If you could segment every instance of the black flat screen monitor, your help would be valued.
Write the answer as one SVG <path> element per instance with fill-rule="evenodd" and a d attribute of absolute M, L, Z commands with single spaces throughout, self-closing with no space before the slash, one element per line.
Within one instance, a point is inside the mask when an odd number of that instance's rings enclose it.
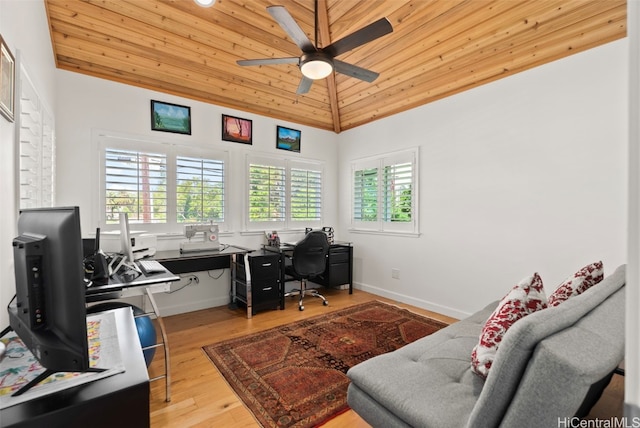
<path fill-rule="evenodd" d="M 35 383 L 56 372 L 81 372 L 90 371 L 87 334 L 82 242 L 78 207 L 27 209 L 21 211 L 18 220 L 18 237 L 13 240 L 16 289 L 16 296 L 9 305 L 8 310 L 11 327 L 46 370 Z"/>

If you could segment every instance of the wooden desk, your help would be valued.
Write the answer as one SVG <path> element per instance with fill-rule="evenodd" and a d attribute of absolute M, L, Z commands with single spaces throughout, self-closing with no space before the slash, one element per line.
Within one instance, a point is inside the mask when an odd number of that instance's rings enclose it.
<path fill-rule="evenodd" d="M 43 427 L 50 428 L 81 426 L 96 428 L 129 427 L 150 427 L 149 398 L 149 380 L 144 359 L 131 309 L 126 307 L 114 310 L 118 334 L 118 341 L 125 371 L 115 375 L 34 399 L 0 410 L 0 425 L 4 428 L 39 428 Z"/>

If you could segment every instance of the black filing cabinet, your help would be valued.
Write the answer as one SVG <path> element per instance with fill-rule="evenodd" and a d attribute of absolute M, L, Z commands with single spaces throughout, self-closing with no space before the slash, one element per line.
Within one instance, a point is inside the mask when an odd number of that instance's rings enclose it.
<path fill-rule="evenodd" d="M 261 250 L 250 253 L 244 256 L 238 256 L 234 267 L 235 271 L 235 300 L 244 303 L 251 311 L 252 316 L 258 311 L 276 309 L 281 305 L 281 265 L 282 259 L 280 254 Z"/>
<path fill-rule="evenodd" d="M 353 247 L 349 244 L 332 244 L 329 250 L 325 272 L 317 277 L 313 277 L 312 281 L 327 287 L 337 287 L 343 285 L 349 285 L 349 292 L 352 293 L 352 275 Z"/>

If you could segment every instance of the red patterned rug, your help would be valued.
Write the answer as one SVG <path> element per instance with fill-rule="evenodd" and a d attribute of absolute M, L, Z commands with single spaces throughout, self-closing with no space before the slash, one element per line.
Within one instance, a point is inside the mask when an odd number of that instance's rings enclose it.
<path fill-rule="evenodd" d="M 350 367 L 377 355 L 392 351 L 443 328 L 446 324 L 385 303 L 373 301 L 235 339 L 228 340 L 203 347 L 208 356 L 240 398 L 263 427 L 314 427 L 348 409 L 346 398 L 348 379 L 345 374 Z"/>

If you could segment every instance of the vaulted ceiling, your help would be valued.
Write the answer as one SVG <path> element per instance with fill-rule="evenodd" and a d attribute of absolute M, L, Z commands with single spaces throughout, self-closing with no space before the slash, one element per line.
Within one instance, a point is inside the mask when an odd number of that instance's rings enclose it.
<path fill-rule="evenodd" d="M 203 8 L 191 0 L 45 0 L 56 64 L 59 68 L 270 117 L 338 132 L 371 122 L 626 36 L 626 0 L 316 0 L 236 0 L 217 0 L 213 7 Z M 265 9 L 274 4 L 283 5 L 312 42 L 321 48 L 382 17 L 388 18 L 394 28 L 392 33 L 341 55 L 338 59 L 381 74 L 372 84 L 337 73 L 314 82 L 308 94 L 296 95 L 302 74 L 296 64 L 244 67 L 237 65 L 236 60 L 299 56 L 301 51 Z"/>

